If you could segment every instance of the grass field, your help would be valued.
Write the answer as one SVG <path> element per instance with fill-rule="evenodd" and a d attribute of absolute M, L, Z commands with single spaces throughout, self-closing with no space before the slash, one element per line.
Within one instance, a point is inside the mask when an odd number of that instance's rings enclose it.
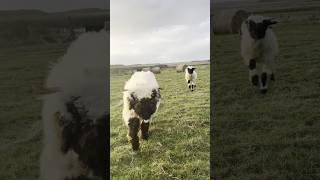
<path fill-rule="evenodd" d="M 111 102 L 110 106 L 111 118 L 111 173 L 112 179 L 143 179 L 147 180 L 154 179 L 209 179 L 209 155 L 210 143 L 209 139 L 210 109 L 210 66 L 199 66 L 197 70 L 198 75 L 197 88 L 195 92 L 190 92 L 186 85 L 184 78 L 184 73 L 176 73 L 174 69 L 166 69 L 156 76 L 160 86 L 163 90 L 160 92 L 162 97 L 160 106 L 158 111 L 153 118 L 150 129 L 151 134 L 148 141 L 141 141 L 141 152 L 137 155 L 131 155 L 131 146 L 126 139 L 127 128 L 124 124 L 122 118 L 122 106 L 119 104 L 122 99 L 122 92 L 124 84 L 130 77 L 130 74 L 122 75 L 111 74 Z"/>
<path fill-rule="evenodd" d="M 320 98 L 320 23 L 298 22 L 280 23 L 274 29 L 279 41 L 280 49 L 280 54 L 275 71 L 276 79 L 266 95 L 260 94 L 257 88 L 252 87 L 248 80 L 248 69 L 243 65 L 239 49 L 240 43 L 238 35 L 218 35 L 214 37 L 213 53 L 213 66 L 214 74 L 213 79 L 215 95 L 215 115 L 212 153 L 213 169 L 216 179 L 320 179 L 320 173 L 320 112 L 319 108 Z"/>
<path fill-rule="evenodd" d="M 15 179 L 33 180 L 39 178 L 39 157 L 41 148 L 42 126 L 41 118 L 40 114 L 41 110 L 41 102 L 39 97 L 43 91 L 43 83 L 46 77 L 50 62 L 56 61 L 66 50 L 67 44 L 44 44 L 25 47 L 5 48 L 0 48 L 0 59 L 1 63 L 0 70 L 0 129 L 1 134 L 0 139 L 0 179 L 16 180 Z"/>

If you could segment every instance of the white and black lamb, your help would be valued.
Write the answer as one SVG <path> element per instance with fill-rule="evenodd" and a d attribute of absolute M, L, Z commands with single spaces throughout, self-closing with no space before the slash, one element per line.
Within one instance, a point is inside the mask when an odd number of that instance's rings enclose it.
<path fill-rule="evenodd" d="M 191 91 L 195 91 L 194 90 L 196 86 L 197 72 L 195 70 L 196 68 L 192 66 L 187 66 L 187 68 L 185 70 L 185 79 L 187 83 L 188 87 Z"/>
<path fill-rule="evenodd" d="M 260 90 L 264 95 L 267 91 L 269 78 L 271 80 L 275 80 L 274 69 L 275 60 L 278 54 L 278 45 L 276 36 L 270 26 L 277 23 L 273 18 L 269 18 L 258 15 L 251 15 L 242 23 L 241 28 L 241 54 L 245 64 L 249 69 L 249 79 L 254 86 L 260 86 Z M 258 62 L 263 64 L 261 69 L 261 73 L 258 73 L 257 68 L 257 64 Z"/>
<path fill-rule="evenodd" d="M 147 140 L 149 136 L 149 127 L 152 115 L 156 112 L 160 104 L 160 89 L 157 81 L 154 74 L 149 71 L 146 72 L 142 71 L 140 72 L 135 72 L 127 82 L 125 83 L 123 95 L 123 118 L 124 122 L 128 128 L 128 133 L 127 137 L 132 146 L 132 150 L 136 152 L 139 150 L 139 140 L 138 133 L 141 128 L 141 138 Z"/>
<path fill-rule="evenodd" d="M 72 43 L 67 52 L 57 64 L 53 65 L 48 77 L 45 87 L 56 91 L 43 97 L 43 104 L 42 115 L 44 131 L 43 149 L 41 154 L 40 165 L 40 179 L 45 180 L 87 179 L 106 179 L 107 157 L 106 150 L 107 138 L 106 134 L 107 122 L 107 71 L 108 49 L 109 33 L 103 30 L 100 32 L 82 34 L 76 41 Z"/>

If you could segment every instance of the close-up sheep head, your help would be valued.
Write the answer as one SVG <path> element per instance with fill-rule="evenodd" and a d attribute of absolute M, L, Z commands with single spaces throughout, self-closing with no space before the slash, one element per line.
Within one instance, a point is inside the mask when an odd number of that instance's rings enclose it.
<path fill-rule="evenodd" d="M 263 39 L 265 37 L 266 31 L 271 25 L 278 23 L 278 22 L 272 19 L 267 19 L 259 20 L 253 19 L 249 19 L 245 21 L 247 22 L 246 23 L 251 37 L 256 40 Z"/>
<path fill-rule="evenodd" d="M 137 115 L 139 115 L 142 119 L 147 120 L 155 113 L 157 108 L 157 104 L 160 98 L 160 87 L 158 90 L 154 89 L 153 89 L 150 97 L 146 97 L 140 99 L 140 101 L 134 93 L 131 93 L 131 99 L 129 99 L 130 105 L 130 109 L 134 109 Z"/>
<path fill-rule="evenodd" d="M 187 70 L 189 74 L 192 74 L 196 68 L 192 66 L 188 66 L 190 67 L 187 67 Z"/>

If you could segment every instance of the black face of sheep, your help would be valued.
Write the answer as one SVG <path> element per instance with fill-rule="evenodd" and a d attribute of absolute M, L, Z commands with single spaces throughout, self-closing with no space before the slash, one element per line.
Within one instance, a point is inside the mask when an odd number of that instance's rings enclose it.
<path fill-rule="evenodd" d="M 134 109 L 137 114 L 143 119 L 146 120 L 150 119 L 152 114 L 154 114 L 157 108 L 157 104 L 158 100 L 160 97 L 160 93 L 154 89 L 152 92 L 151 97 L 152 98 L 143 98 L 139 100 L 138 99 L 134 94 L 134 93 L 131 94 L 132 100 L 130 100 L 130 109 Z"/>
<path fill-rule="evenodd" d="M 262 39 L 265 37 L 266 30 L 270 27 L 270 25 L 278 23 L 276 21 L 270 20 L 263 20 L 263 21 L 258 23 L 251 20 L 249 20 L 245 22 L 247 23 L 250 34 L 250 35 L 252 38 L 257 40 Z"/>
<path fill-rule="evenodd" d="M 194 73 L 192 72 L 197 68 L 191 67 L 193 68 L 187 68 L 188 73 L 190 74 Z"/>

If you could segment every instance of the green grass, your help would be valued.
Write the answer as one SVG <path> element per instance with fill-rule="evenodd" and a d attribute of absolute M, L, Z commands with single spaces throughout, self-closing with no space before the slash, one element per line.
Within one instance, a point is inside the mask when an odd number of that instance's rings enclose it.
<path fill-rule="evenodd" d="M 258 89 L 251 86 L 248 79 L 248 68 L 243 65 L 240 55 L 240 43 L 238 35 L 229 35 L 215 36 L 213 46 L 213 83 L 215 94 L 215 115 L 212 153 L 213 169 L 216 179 L 320 179 L 320 173 L 320 113 L 319 109 L 320 97 L 320 35 L 320 24 L 301 22 L 287 24 L 279 24 L 274 29 L 279 41 L 280 49 L 280 56 L 275 70 L 276 80 L 271 86 L 266 95 L 260 94 Z"/>
<path fill-rule="evenodd" d="M 42 104 L 39 97 L 43 91 L 43 84 L 46 77 L 50 62 L 56 61 L 58 57 L 62 56 L 66 49 L 66 44 L 44 44 L 35 46 L 8 48 L 0 48 L 0 59 L 1 63 L 0 70 L 0 131 L 0 179 L 16 180 L 15 179 L 33 180 L 39 178 L 39 159 L 41 148 L 42 135 L 41 106 Z"/>
<path fill-rule="evenodd" d="M 198 75 L 197 88 L 195 92 L 190 92 L 186 85 L 184 78 L 184 73 L 176 73 L 174 69 L 166 69 L 156 76 L 161 88 L 164 88 L 161 92 L 162 97 L 160 106 L 158 111 L 153 118 L 150 130 L 151 135 L 148 141 L 141 141 L 141 152 L 137 155 L 131 155 L 131 146 L 126 138 L 127 128 L 124 124 L 122 118 L 122 106 L 118 105 L 122 98 L 122 92 L 124 84 L 130 77 L 130 75 L 111 75 L 111 102 L 110 106 L 111 114 L 111 173 L 112 179 L 144 179 L 148 180 L 153 179 L 209 179 L 209 155 L 210 143 L 209 139 L 210 111 L 210 70 L 209 66 L 200 66 L 197 70 Z"/>

